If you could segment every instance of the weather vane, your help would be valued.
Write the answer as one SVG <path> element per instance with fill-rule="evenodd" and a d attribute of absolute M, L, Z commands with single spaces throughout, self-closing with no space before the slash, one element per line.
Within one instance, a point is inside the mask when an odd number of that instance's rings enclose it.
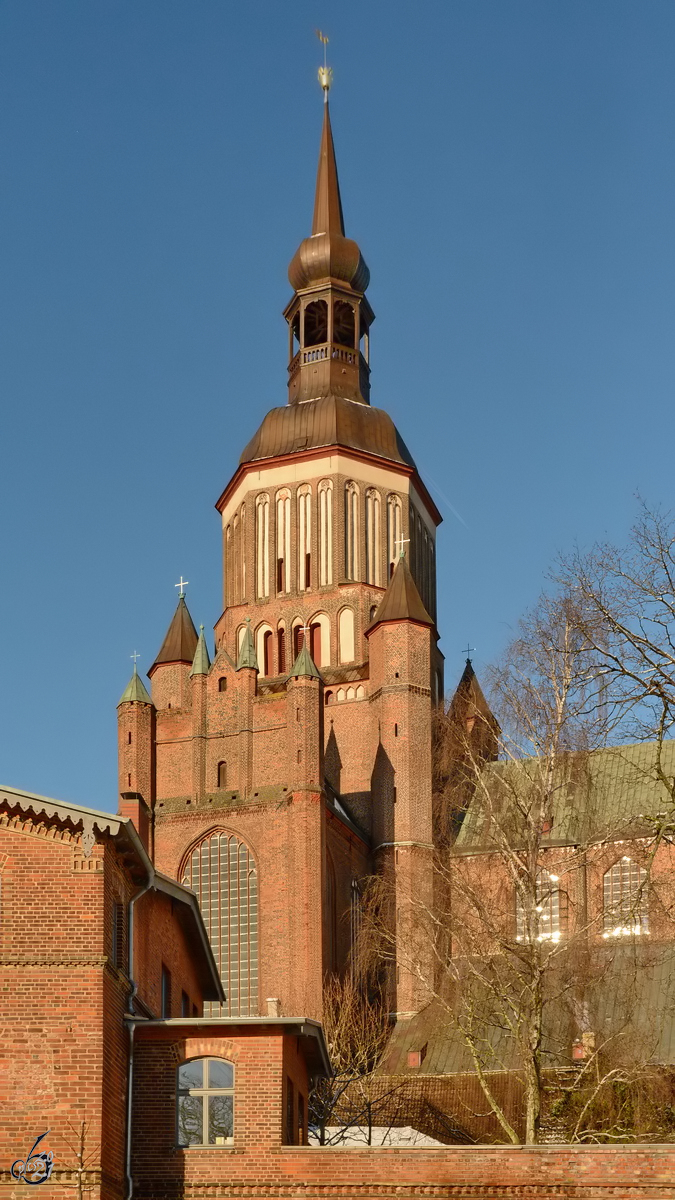
<path fill-rule="evenodd" d="M 327 53 L 326 48 L 329 40 L 327 36 L 323 34 L 321 30 L 316 30 L 317 36 L 320 41 L 323 45 L 324 57 L 324 61 L 323 66 L 318 69 L 318 78 L 324 93 L 324 102 L 328 101 L 328 93 L 332 84 L 333 74 L 332 68 L 327 67 Z"/>

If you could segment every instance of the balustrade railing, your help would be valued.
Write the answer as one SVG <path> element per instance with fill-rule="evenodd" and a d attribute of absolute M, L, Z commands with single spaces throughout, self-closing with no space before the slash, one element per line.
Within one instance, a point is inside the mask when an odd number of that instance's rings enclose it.
<path fill-rule="evenodd" d="M 339 361 L 354 365 L 358 365 L 362 357 L 359 350 L 334 343 L 325 343 L 300 350 L 293 356 L 288 368 L 289 374 L 293 375 L 299 366 L 330 359 Z"/>

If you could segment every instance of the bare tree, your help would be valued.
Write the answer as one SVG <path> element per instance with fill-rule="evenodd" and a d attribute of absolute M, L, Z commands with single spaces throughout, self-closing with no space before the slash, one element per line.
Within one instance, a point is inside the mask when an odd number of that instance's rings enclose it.
<path fill-rule="evenodd" d="M 389 1122 L 399 1085 L 390 1088 L 377 1072 L 390 1037 L 391 1027 L 388 1011 L 375 987 L 371 987 L 369 996 L 351 972 L 343 978 L 332 976 L 327 979 L 324 989 L 323 1025 L 334 1074 L 331 1078 L 319 1080 L 310 1096 L 309 1107 L 310 1123 L 321 1145 L 337 1144 L 348 1134 L 359 1133 L 366 1144 L 372 1144 L 373 1128 L 385 1120 Z"/>
<path fill-rule="evenodd" d="M 586 1137 L 602 1106 L 598 1099 L 619 1076 L 637 1078 L 655 1048 L 642 1047 L 637 1064 L 628 1062 L 642 995 L 638 983 L 632 1005 L 629 988 L 624 987 L 625 1006 L 598 1029 L 596 1020 L 603 984 L 614 969 L 646 971 L 645 954 L 633 966 L 622 948 L 640 939 L 647 895 L 654 892 L 653 864 L 661 839 L 648 818 L 607 809 L 598 753 L 623 718 L 624 705 L 609 693 L 603 646 L 589 635 L 585 607 L 574 588 L 544 597 L 522 624 L 502 663 L 489 674 L 490 710 L 475 703 L 471 711 L 451 713 L 452 728 L 446 735 L 461 771 L 444 769 L 435 822 L 438 841 L 433 905 L 412 899 L 405 914 L 398 913 L 397 935 L 393 935 L 385 881 L 372 882 L 368 909 L 372 949 L 418 975 L 433 1000 L 436 1021 L 456 1043 L 456 1070 L 474 1070 L 502 1136 L 514 1143 L 538 1141 L 549 1074 L 555 1073 L 563 1098 L 572 1093 L 585 1097 L 574 1118 L 570 1136 Z M 620 940 L 605 934 L 603 908 L 595 893 L 615 843 L 626 838 L 635 846 L 637 886 L 621 913 Z M 506 1074 L 519 1080 L 523 1112 L 515 1112 L 504 1100 L 502 1083 Z M 419 955 L 421 937 L 434 952 Z"/>

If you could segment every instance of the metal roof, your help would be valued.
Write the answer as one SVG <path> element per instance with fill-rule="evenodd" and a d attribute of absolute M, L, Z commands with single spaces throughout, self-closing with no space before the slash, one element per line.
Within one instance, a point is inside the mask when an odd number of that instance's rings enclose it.
<path fill-rule="evenodd" d="M 375 408 L 366 403 L 331 394 L 297 404 L 291 404 L 269 410 L 258 430 L 241 455 L 240 464 L 291 454 L 310 449 L 333 446 L 356 450 L 414 468 L 415 464 L 411 454 L 397 430 L 390 416 L 383 410 Z"/>
<path fill-rule="evenodd" d="M 434 622 L 427 612 L 405 558 L 401 556 L 396 565 L 383 598 L 366 633 L 368 634 L 379 624 L 390 621 L 410 620 L 422 624 L 433 626 Z"/>
<path fill-rule="evenodd" d="M 123 703 L 132 702 L 138 702 L 152 705 L 153 702 L 137 672 L 135 662 L 132 676 L 118 703 L 118 706 Z"/>
<path fill-rule="evenodd" d="M 179 662 L 192 664 L 198 641 L 198 636 L 185 602 L 184 596 L 181 595 L 175 612 L 159 652 L 148 674 L 151 675 L 158 664 Z"/>

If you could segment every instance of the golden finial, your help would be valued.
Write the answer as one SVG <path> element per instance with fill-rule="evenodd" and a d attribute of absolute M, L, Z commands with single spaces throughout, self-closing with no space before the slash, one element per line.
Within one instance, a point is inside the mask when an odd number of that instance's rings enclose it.
<path fill-rule="evenodd" d="M 328 93 L 332 84 L 333 74 L 332 68 L 327 67 L 326 48 L 329 40 L 327 36 L 323 34 L 321 30 L 316 30 L 317 36 L 320 41 L 323 45 L 324 53 L 324 63 L 318 70 L 318 78 L 324 93 L 324 102 L 328 101 Z"/>

